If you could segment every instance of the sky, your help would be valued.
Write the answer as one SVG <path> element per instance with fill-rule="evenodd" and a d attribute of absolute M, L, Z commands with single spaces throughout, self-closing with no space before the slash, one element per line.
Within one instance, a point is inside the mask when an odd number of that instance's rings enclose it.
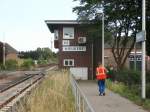
<path fill-rule="evenodd" d="M 72 8 L 78 5 L 78 3 L 77 2 L 73 2 L 73 0 L 0 0 L 0 41 L 9 43 L 14 48 L 19 51 L 27 51 L 34 50 L 38 47 L 47 47 L 51 48 L 51 41 L 53 41 L 53 34 L 51 34 L 49 30 L 44 21 L 47 20 L 73 20 L 77 18 L 76 14 L 72 12 Z M 52 51 L 56 51 L 53 45 Z"/>

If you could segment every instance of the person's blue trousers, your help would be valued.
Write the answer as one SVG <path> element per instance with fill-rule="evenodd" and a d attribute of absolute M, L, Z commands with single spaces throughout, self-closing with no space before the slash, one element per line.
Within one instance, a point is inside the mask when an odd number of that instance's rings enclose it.
<path fill-rule="evenodd" d="M 105 80 L 98 80 L 99 92 L 100 94 L 105 93 Z"/>

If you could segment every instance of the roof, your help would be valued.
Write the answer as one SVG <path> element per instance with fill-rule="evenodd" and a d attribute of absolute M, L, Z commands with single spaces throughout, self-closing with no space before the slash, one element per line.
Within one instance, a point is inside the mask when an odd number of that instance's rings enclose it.
<path fill-rule="evenodd" d="M 45 20 L 45 24 L 46 23 L 48 27 L 52 34 L 53 32 L 54 34 L 54 30 L 58 28 L 59 25 L 76 25 L 86 23 L 87 25 L 87 22 L 85 21 L 71 20 Z"/>
<path fill-rule="evenodd" d="M 105 49 L 111 49 L 112 47 L 112 45 L 110 43 L 106 42 L 104 46 Z M 137 42 L 136 47 L 137 49 L 141 49 L 141 44 L 138 44 Z M 127 49 L 131 47 L 129 46 L 127 46 Z M 130 43 L 129 42 L 129 44 L 130 44 Z"/>
<path fill-rule="evenodd" d="M 6 51 L 7 54 L 12 53 L 16 53 L 19 52 L 7 43 L 5 43 Z"/>
<path fill-rule="evenodd" d="M 7 43 L 5 43 L 6 54 L 12 53 L 16 53 L 19 52 Z M 2 48 L 3 45 L 3 42 L 0 42 Z"/>

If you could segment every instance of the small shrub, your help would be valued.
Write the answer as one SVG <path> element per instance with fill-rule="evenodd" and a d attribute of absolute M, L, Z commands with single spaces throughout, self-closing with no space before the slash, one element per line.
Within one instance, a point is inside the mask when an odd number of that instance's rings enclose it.
<path fill-rule="evenodd" d="M 125 83 L 127 85 L 140 84 L 141 78 L 140 72 L 139 71 L 127 70 L 121 70 L 123 71 L 119 71 L 115 72 L 115 80 L 117 80 L 117 81 Z"/>
<path fill-rule="evenodd" d="M 22 68 L 27 69 L 31 69 L 33 67 L 34 63 L 32 59 L 28 59 L 26 60 L 25 60 L 21 66 Z"/>
<path fill-rule="evenodd" d="M 2 64 L 0 64 L 0 70 L 5 70 L 7 68 Z"/>
<path fill-rule="evenodd" d="M 48 64 L 47 60 L 41 59 L 39 59 L 37 63 L 40 65 L 47 64 Z"/>
<path fill-rule="evenodd" d="M 18 64 L 16 60 L 7 60 L 5 64 L 5 69 L 8 70 L 16 70 L 18 66 Z"/>

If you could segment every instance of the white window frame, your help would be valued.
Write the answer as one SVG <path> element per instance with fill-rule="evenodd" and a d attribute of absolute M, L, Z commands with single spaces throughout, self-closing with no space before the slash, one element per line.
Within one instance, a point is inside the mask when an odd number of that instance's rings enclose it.
<path fill-rule="evenodd" d="M 66 66 L 74 66 L 74 59 L 64 59 L 63 61 L 63 65 Z M 65 65 L 66 60 L 68 63 L 68 65 Z M 70 63 L 68 62 L 72 61 L 72 65 L 70 65 Z"/>
<path fill-rule="evenodd" d="M 139 55 L 136 55 L 136 61 L 142 61 L 142 58 L 141 57 L 143 56 Z M 134 55 L 129 55 L 132 57 L 129 57 L 129 61 L 135 61 Z M 138 56 L 140 57 L 137 57 Z"/>
<path fill-rule="evenodd" d="M 70 45 L 70 41 L 68 40 L 62 40 L 62 45 L 65 46 L 69 46 Z"/>
<path fill-rule="evenodd" d="M 74 39 L 74 27 L 63 27 L 63 39 Z M 66 34 L 70 35 L 68 36 L 64 35 Z M 71 37 L 69 36 L 72 35 Z"/>

